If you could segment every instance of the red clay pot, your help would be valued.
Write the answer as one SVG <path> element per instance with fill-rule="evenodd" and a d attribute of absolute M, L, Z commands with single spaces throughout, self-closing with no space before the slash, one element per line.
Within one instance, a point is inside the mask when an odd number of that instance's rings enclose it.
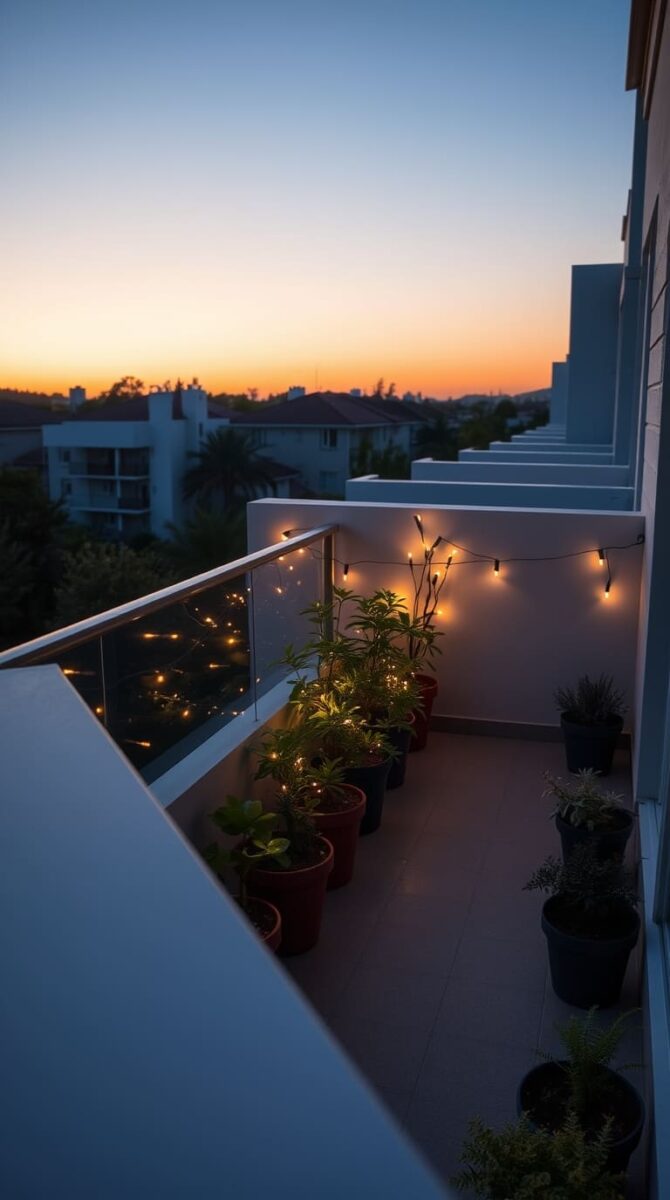
<path fill-rule="evenodd" d="M 319 812 L 313 809 L 310 814 L 319 832 L 325 835 L 332 845 L 334 853 L 334 864 L 328 879 L 327 890 L 334 890 L 349 883 L 353 874 L 360 827 L 366 809 L 366 795 L 361 789 L 351 785 L 342 785 L 343 790 L 352 798 L 356 797 L 357 804 L 338 811 Z"/>
<path fill-rule="evenodd" d="M 257 897 L 251 897 L 249 903 L 255 906 L 262 906 L 273 918 L 273 925 L 267 932 L 263 933 L 255 927 L 257 934 L 262 942 L 266 945 L 269 950 L 276 952 L 281 942 L 282 928 L 281 915 L 276 906 L 266 900 L 261 899 Z M 251 921 L 249 912 L 247 915 Z"/>
<path fill-rule="evenodd" d="M 438 685 L 435 676 L 419 673 L 414 677 L 420 688 L 422 703 L 422 707 L 415 710 L 415 721 L 410 748 L 410 752 L 420 751 L 425 748 L 427 740 L 430 719 L 434 702 L 438 691 Z"/>
<path fill-rule="evenodd" d="M 269 901 L 280 911 L 282 923 L 281 955 L 300 954 L 310 949 L 318 940 L 327 883 L 333 864 L 334 855 L 331 843 L 326 838 L 319 838 L 325 852 L 323 858 L 313 865 L 297 869 L 273 870 L 257 867 L 250 873 L 249 887 L 253 895 Z"/>

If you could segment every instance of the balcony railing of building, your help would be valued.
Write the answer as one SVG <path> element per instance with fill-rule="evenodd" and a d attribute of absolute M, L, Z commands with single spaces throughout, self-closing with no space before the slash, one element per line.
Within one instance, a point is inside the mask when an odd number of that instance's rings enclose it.
<path fill-rule="evenodd" d="M 332 585 L 333 527 L 324 525 L 288 538 L 265 549 L 0 654 L 0 667 L 17 667 L 56 662 L 129 759 L 147 779 L 154 780 L 238 715 L 258 704 L 259 699 L 287 676 L 279 660 L 288 641 L 299 646 L 309 628 L 304 611 L 314 601 L 327 599 Z"/>

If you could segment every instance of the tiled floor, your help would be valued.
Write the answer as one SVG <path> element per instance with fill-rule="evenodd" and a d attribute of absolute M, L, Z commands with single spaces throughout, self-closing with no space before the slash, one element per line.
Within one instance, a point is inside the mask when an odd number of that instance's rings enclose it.
<path fill-rule="evenodd" d="M 548 978 L 545 940 L 540 930 L 541 895 L 521 891 L 524 883 L 549 852 L 560 853 L 559 838 L 549 817 L 550 802 L 541 798 L 544 769 L 566 773 L 561 744 L 432 733 L 427 751 L 411 756 L 404 788 L 388 793 L 381 830 L 360 840 L 355 880 L 346 888 L 329 894 L 320 943 L 309 953 L 285 964 L 339 1040 L 438 1171 L 447 1179 L 459 1166 L 459 1154 L 469 1118 L 477 1115 L 494 1126 L 515 1118 L 515 1090 L 523 1073 L 537 1062 L 536 1049 L 557 1050 L 554 1022 L 565 1020 L 571 1010 L 555 997 Z M 627 756 L 620 753 L 609 785 L 629 797 L 630 783 Z M 639 1005 L 636 958 L 629 971 L 621 1006 L 625 1011 Z M 641 1035 L 632 1028 L 622 1049 L 622 1062 L 642 1062 Z M 630 1197 L 642 1198 L 640 1153 L 630 1172 Z"/>

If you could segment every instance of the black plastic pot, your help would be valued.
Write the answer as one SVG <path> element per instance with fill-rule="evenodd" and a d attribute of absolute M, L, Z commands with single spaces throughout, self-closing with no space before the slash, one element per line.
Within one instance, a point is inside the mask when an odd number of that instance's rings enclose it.
<path fill-rule="evenodd" d="M 542 908 L 542 928 L 547 939 L 552 985 L 557 996 L 566 1003 L 585 1009 L 595 1006 L 606 1008 L 616 1004 L 619 998 L 630 953 L 637 941 L 640 929 L 640 918 L 633 907 L 621 906 L 621 933 L 613 937 L 588 937 L 565 932 L 557 921 L 560 910 L 560 897 L 551 897 Z"/>
<path fill-rule="evenodd" d="M 405 779 L 407 762 L 413 731 L 411 726 L 413 722 L 413 716 L 410 720 L 410 728 L 393 728 L 387 731 L 387 736 L 398 756 L 392 760 L 387 782 L 387 790 L 392 790 L 401 787 Z"/>
<path fill-rule="evenodd" d="M 627 1131 L 613 1140 L 607 1159 L 607 1168 L 614 1173 L 625 1171 L 631 1156 L 639 1143 L 644 1125 L 646 1113 L 644 1101 L 635 1087 L 621 1075 L 607 1067 L 599 1067 L 599 1071 L 609 1079 L 610 1106 L 618 1118 L 618 1124 L 624 1126 Z M 554 1132 L 561 1127 L 567 1113 L 567 1106 L 556 1109 L 554 1114 L 547 1112 L 546 1097 L 553 1091 L 557 1091 L 566 1077 L 563 1068 L 568 1064 L 564 1062 L 546 1062 L 535 1067 L 524 1076 L 517 1091 L 517 1114 L 525 1113 L 534 1129 L 543 1126 Z M 600 1123 L 596 1112 L 593 1123 L 596 1129 Z M 602 1123 L 607 1119 L 603 1112 Z"/>
<path fill-rule="evenodd" d="M 360 834 L 365 835 L 373 832 L 380 826 L 381 822 L 388 775 L 391 767 L 391 758 L 357 767 L 347 768 L 344 772 L 344 782 L 359 788 L 366 794 L 366 807 L 360 828 Z"/>
<path fill-rule="evenodd" d="M 575 722 L 569 712 L 562 712 L 561 717 L 561 726 L 564 738 L 568 771 L 576 773 L 580 770 L 590 769 L 604 776 L 610 773 L 614 754 L 619 736 L 623 727 L 623 720 L 620 716 L 612 717 L 606 724 L 596 725 L 586 725 Z"/>
<path fill-rule="evenodd" d="M 591 831 L 584 827 L 576 827 L 557 814 L 556 819 L 556 827 L 561 839 L 563 859 L 565 863 L 578 845 L 587 844 L 592 846 L 597 858 L 602 861 L 614 857 L 623 859 L 627 843 L 633 829 L 633 814 L 622 809 L 617 817 L 619 826 L 605 830 L 595 830 Z"/>

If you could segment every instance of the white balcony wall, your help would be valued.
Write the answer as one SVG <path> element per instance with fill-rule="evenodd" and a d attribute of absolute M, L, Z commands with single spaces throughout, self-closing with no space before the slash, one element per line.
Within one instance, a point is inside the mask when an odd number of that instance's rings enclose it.
<path fill-rule="evenodd" d="M 504 564 L 497 579 L 489 562 L 453 566 L 443 592 L 439 627 L 445 635 L 437 667 L 440 689 L 436 714 L 469 722 L 492 721 L 519 726 L 557 726 L 558 718 L 551 696 L 556 685 L 575 682 L 579 674 L 611 673 L 625 692 L 633 720 L 635 655 L 643 546 L 611 553 L 612 591 L 607 600 L 604 595 L 605 577 L 596 553 L 554 562 L 521 562 Z M 428 539 L 440 534 L 479 553 L 501 558 L 571 554 L 592 548 L 634 542 L 644 529 L 644 517 L 631 513 L 522 510 L 391 504 L 261 500 L 248 505 L 250 550 L 275 542 L 285 528 L 338 524 L 336 583 L 343 584 L 343 562 L 351 564 L 346 586 L 365 593 L 387 586 L 407 596 L 410 583 L 407 553 L 420 557 L 421 543 L 411 514 L 420 510 Z M 468 557 L 459 551 L 454 564 Z"/>
<path fill-rule="evenodd" d="M 579 450 L 564 449 L 554 450 L 532 448 L 518 449 L 510 445 L 508 449 L 497 449 L 482 450 L 468 449 L 459 451 L 459 462 L 515 462 L 522 463 L 531 461 L 541 464 L 562 463 L 580 465 L 607 465 L 613 462 L 612 452 L 593 452 L 583 447 Z"/>
<path fill-rule="evenodd" d="M 346 481 L 346 499 L 354 501 L 389 502 L 402 502 L 418 504 L 481 505 L 492 507 L 582 509 L 604 509 L 616 511 L 629 511 L 633 508 L 634 492 L 633 487 L 591 486 L 528 482 L 406 481 L 384 480 L 372 477 Z"/>
<path fill-rule="evenodd" d="M 592 486 L 627 487 L 630 483 L 630 469 L 625 466 L 577 466 L 569 464 L 538 464 L 534 462 L 525 463 L 444 461 L 428 459 L 420 459 L 413 462 L 411 466 L 413 480 L 435 480 L 455 482 L 475 482 L 573 484 Z"/>
<path fill-rule="evenodd" d="M 445 1194 L 317 1018 L 56 666 L 0 672 L 0 746 L 4 775 L 0 828 L 4 853 L 0 910 L 4 980 L 0 1000 L 3 1034 L 3 1086 L 10 1101 L 4 1111 L 0 1190 L 3 1196 L 106 1200 L 227 1196 L 239 1200 L 312 1194 L 330 1200 L 350 1195 L 437 1200 Z"/>

